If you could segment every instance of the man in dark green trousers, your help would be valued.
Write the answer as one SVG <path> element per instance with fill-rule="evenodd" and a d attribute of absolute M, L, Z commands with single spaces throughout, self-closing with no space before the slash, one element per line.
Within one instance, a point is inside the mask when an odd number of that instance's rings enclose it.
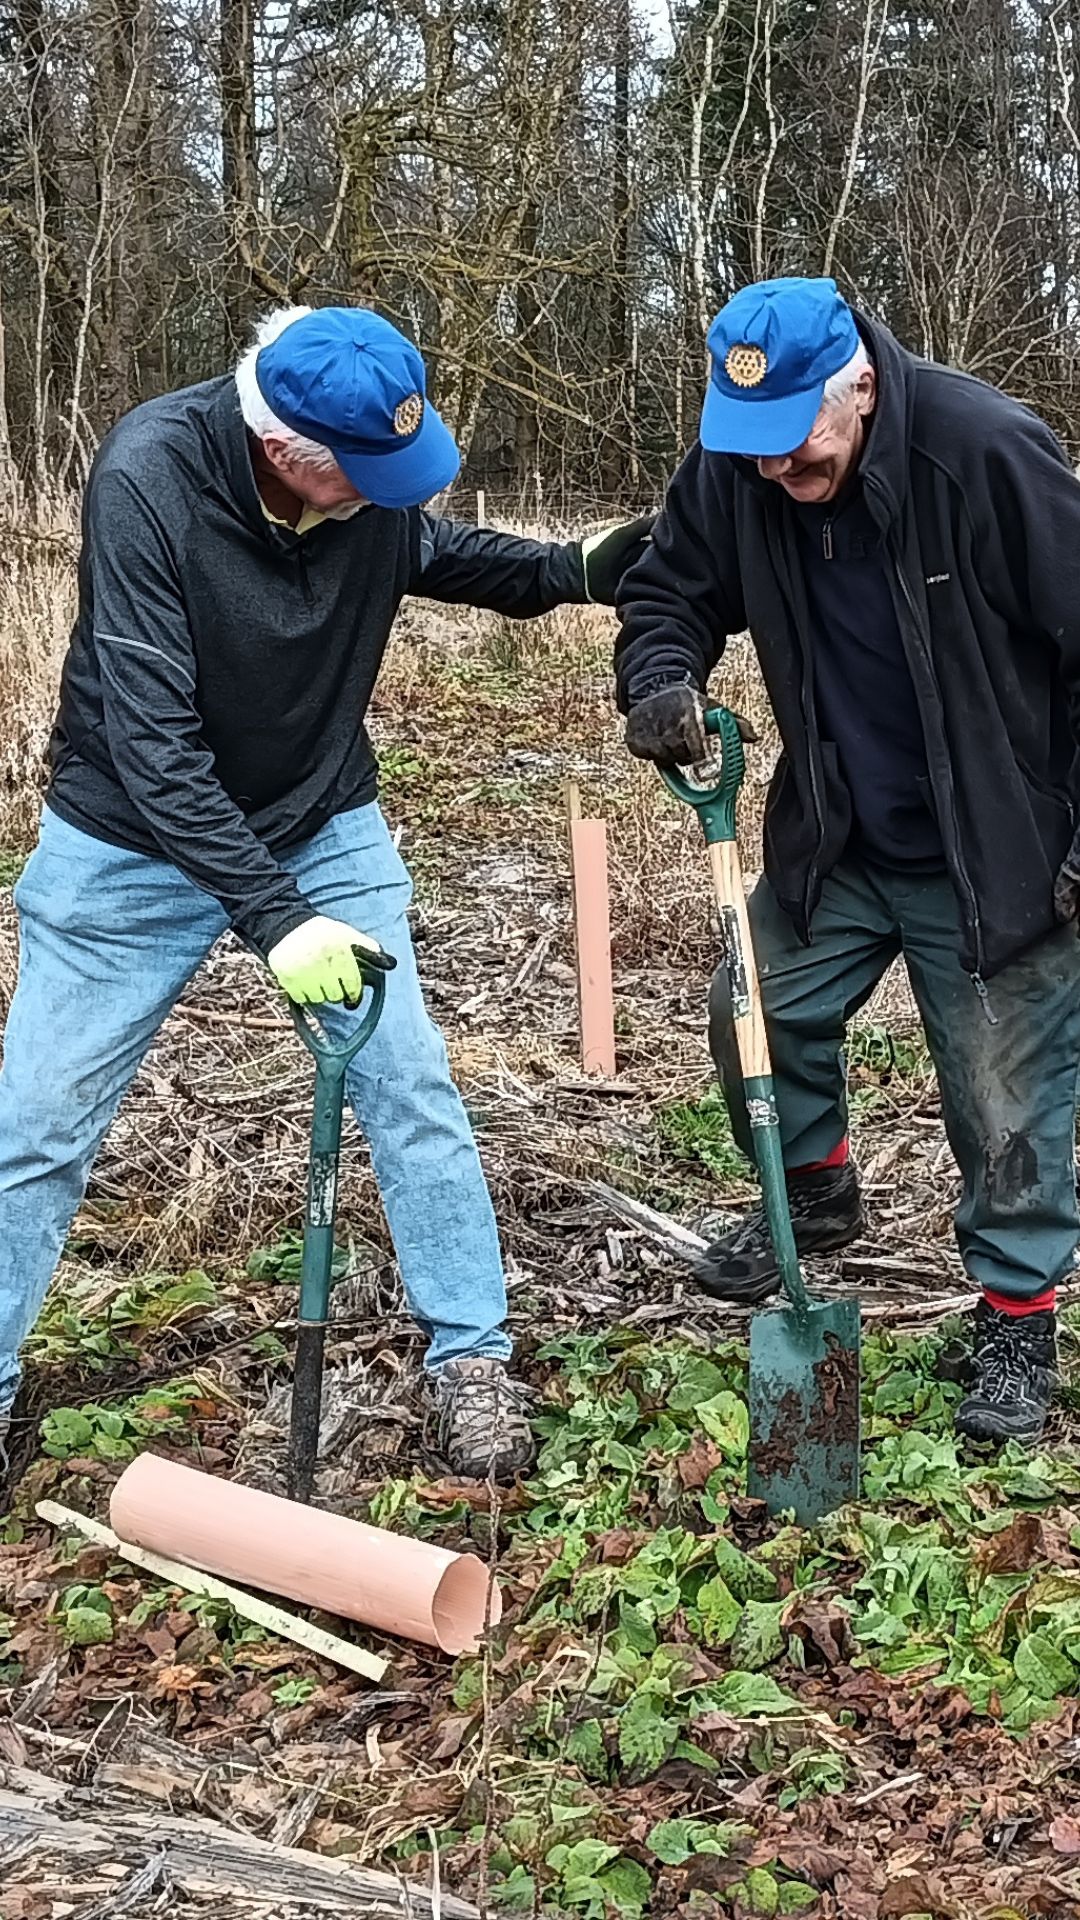
<path fill-rule="evenodd" d="M 966 1270 L 980 1289 L 971 1380 L 956 1425 L 970 1439 L 1037 1441 L 1045 1422 L 1055 1371 L 1055 1288 L 1074 1267 L 1078 1236 L 1073 1147 L 1080 1040 L 1080 845 L 1074 803 L 1080 687 L 1080 487 L 1051 431 L 1029 411 L 985 384 L 907 354 L 885 328 L 852 311 L 830 280 L 780 280 L 743 288 L 710 329 L 711 375 L 699 440 L 674 477 L 651 547 L 621 581 L 617 679 L 629 750 L 664 767 L 704 757 L 704 689 L 728 636 L 750 628 L 784 747 L 766 805 L 764 877 L 750 901 L 797 1246 L 803 1254 L 842 1248 L 864 1228 L 857 1173 L 850 1160 L 843 1046 L 846 1025 L 902 952 L 936 1066 L 947 1133 L 963 1179 L 955 1231 Z M 709 1247 L 698 1268 L 702 1286 L 721 1299 L 759 1303 L 778 1288 L 776 1265 L 761 1207 Z M 712 990 L 712 1046 L 741 1143 L 750 1146 L 722 966 Z"/>

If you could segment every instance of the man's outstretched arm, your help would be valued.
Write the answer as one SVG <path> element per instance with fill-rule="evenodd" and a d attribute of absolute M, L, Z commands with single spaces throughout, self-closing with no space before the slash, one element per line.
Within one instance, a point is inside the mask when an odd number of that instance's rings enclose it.
<path fill-rule="evenodd" d="M 412 593 L 445 602 L 477 606 L 515 618 L 534 617 L 565 603 L 614 605 L 619 580 L 644 552 L 652 524 L 650 515 L 579 542 L 543 542 L 487 530 L 421 512 L 417 515 L 419 543 L 410 589 Z"/>

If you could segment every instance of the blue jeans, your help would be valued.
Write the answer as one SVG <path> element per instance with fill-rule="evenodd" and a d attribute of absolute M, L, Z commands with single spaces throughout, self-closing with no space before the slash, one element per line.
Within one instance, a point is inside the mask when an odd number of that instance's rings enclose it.
<path fill-rule="evenodd" d="M 45 809 L 39 843 L 15 888 L 20 930 L 20 974 L 8 1018 L 0 1086 L 0 1411 L 15 1397 L 20 1346 L 34 1324 L 89 1176 L 93 1159 L 133 1075 L 176 1000 L 227 924 L 221 907 L 167 862 L 95 840 Z M 348 1070 L 348 1097 L 367 1136 L 411 1311 L 430 1341 L 425 1363 L 430 1370 L 461 1356 L 508 1356 L 505 1287 L 494 1216 L 467 1115 L 450 1075 L 445 1046 L 424 1005 L 406 918 L 412 884 L 376 803 L 343 814 L 282 859 L 316 909 L 368 932 L 397 958 L 379 1028 Z M 327 1030 L 340 1033 L 359 1016 L 327 1009 Z"/>

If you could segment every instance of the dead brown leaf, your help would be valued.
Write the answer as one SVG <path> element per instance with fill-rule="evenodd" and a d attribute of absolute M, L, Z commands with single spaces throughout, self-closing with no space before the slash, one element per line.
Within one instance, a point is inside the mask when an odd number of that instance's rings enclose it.
<path fill-rule="evenodd" d="M 943 1905 L 924 1876 L 920 1874 L 909 1874 L 889 1882 L 880 1897 L 878 1905 L 878 1920 L 902 1920 L 903 1916 L 914 1914 L 940 1916 L 947 1920 L 950 1910 Z"/>
<path fill-rule="evenodd" d="M 47 1895 L 30 1887 L 15 1887 L 0 1892 L 0 1920 L 50 1920 L 53 1910 L 52 1901 Z"/>
<path fill-rule="evenodd" d="M 705 1486 L 709 1477 L 722 1460 L 722 1454 L 714 1442 L 702 1434 L 696 1434 L 686 1451 L 678 1457 L 675 1464 L 678 1477 L 683 1487 L 688 1490 L 696 1490 Z"/>
<path fill-rule="evenodd" d="M 618 1565 L 625 1564 L 639 1548 L 646 1537 L 641 1531 L 628 1528 L 617 1528 L 610 1530 L 601 1536 L 596 1546 L 596 1556 L 600 1563 Z"/>
<path fill-rule="evenodd" d="M 1020 1511 L 1003 1530 L 994 1534 L 974 1556 L 984 1572 L 998 1574 L 1023 1573 L 1047 1559 L 1042 1519 L 1038 1514 Z"/>
<path fill-rule="evenodd" d="M 1071 1856 L 1080 1855 L 1080 1820 L 1068 1815 L 1060 1815 L 1050 1822 L 1049 1831 L 1050 1842 L 1055 1852 Z"/>
<path fill-rule="evenodd" d="M 161 1670 L 153 1677 L 152 1690 L 159 1695 L 170 1699 L 188 1694 L 206 1694 L 214 1692 L 214 1682 L 201 1679 L 199 1667 L 176 1663 Z"/>
<path fill-rule="evenodd" d="M 469 1729 L 475 1723 L 476 1714 L 464 1713 L 448 1713 L 436 1724 L 432 1745 L 426 1750 L 425 1758 L 432 1761 L 443 1761 L 452 1758 L 459 1752 Z"/>
<path fill-rule="evenodd" d="M 807 1652 L 814 1651 L 829 1669 L 835 1668 L 848 1659 L 854 1644 L 848 1614 L 841 1606 L 830 1602 L 816 1602 L 798 1595 L 783 1620 L 786 1630 L 798 1636 Z"/>
<path fill-rule="evenodd" d="M 829 1886 L 847 1865 L 849 1856 L 825 1845 L 813 1838 L 794 1830 L 775 1850 L 775 1859 L 789 1871 L 818 1887 Z"/>
<path fill-rule="evenodd" d="M 165 1625 L 154 1628 L 145 1628 L 139 1636 L 139 1639 L 155 1658 L 165 1661 L 172 1661 L 176 1641 Z"/>

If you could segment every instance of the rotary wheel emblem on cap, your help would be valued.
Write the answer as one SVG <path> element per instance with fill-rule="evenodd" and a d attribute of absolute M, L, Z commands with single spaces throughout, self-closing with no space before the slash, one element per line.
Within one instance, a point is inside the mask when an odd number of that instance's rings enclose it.
<path fill-rule="evenodd" d="M 725 369 L 733 384 L 741 388 L 754 388 L 761 384 L 768 369 L 768 359 L 762 348 L 756 345 L 742 343 L 730 347 L 725 358 Z"/>
<path fill-rule="evenodd" d="M 393 418 L 393 427 L 396 434 L 403 437 L 411 435 L 416 432 L 422 422 L 424 407 L 422 396 L 417 392 L 408 396 L 397 405 Z"/>

